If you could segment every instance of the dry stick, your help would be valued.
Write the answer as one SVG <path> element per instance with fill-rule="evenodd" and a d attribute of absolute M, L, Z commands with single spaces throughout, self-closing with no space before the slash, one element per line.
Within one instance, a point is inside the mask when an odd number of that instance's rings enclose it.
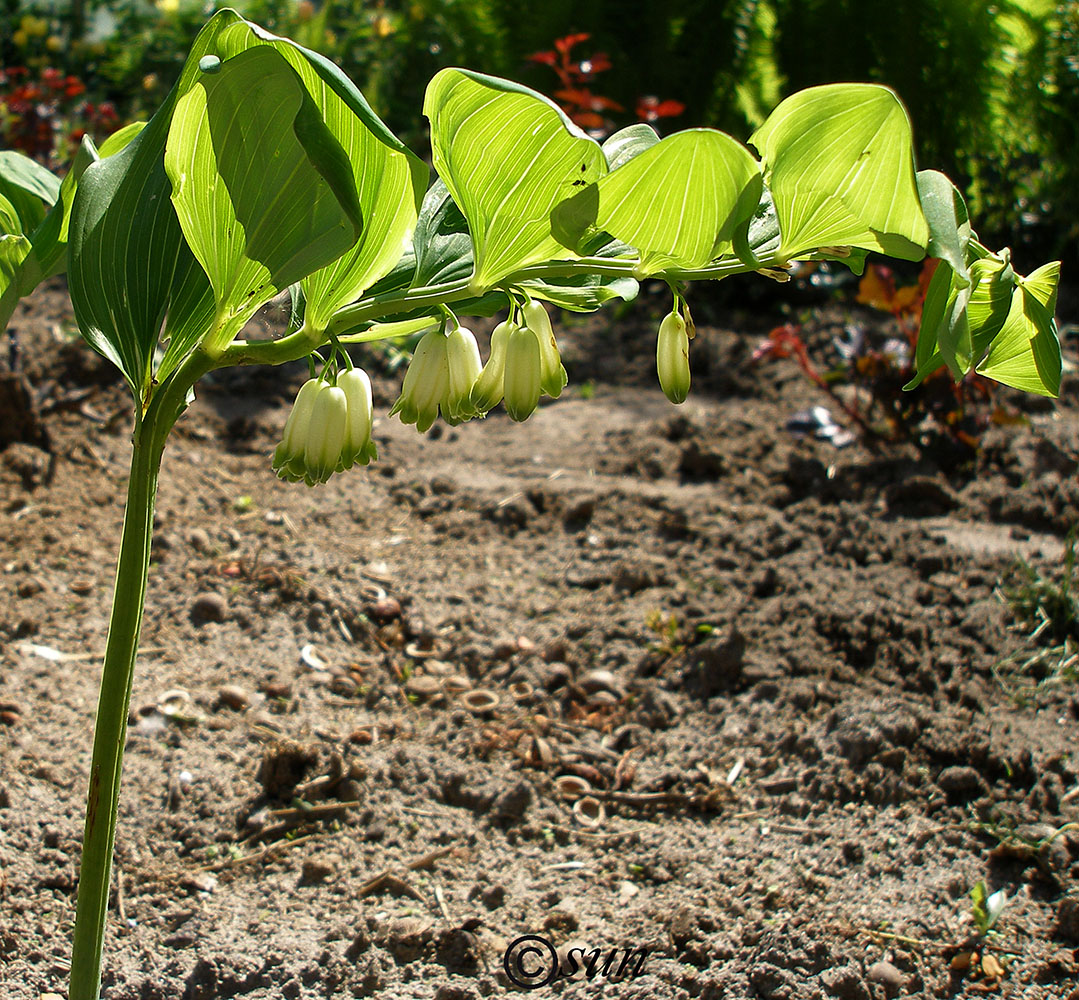
<path fill-rule="evenodd" d="M 394 875 L 394 869 L 387 868 L 364 883 L 358 890 L 358 897 L 362 898 L 372 893 L 386 883 L 391 881 L 418 899 L 426 902 L 425 898 L 405 882 Z M 440 848 L 409 863 L 404 867 L 408 871 L 417 871 L 431 866 L 434 862 L 451 853 L 455 848 L 451 845 L 446 847 Z"/>

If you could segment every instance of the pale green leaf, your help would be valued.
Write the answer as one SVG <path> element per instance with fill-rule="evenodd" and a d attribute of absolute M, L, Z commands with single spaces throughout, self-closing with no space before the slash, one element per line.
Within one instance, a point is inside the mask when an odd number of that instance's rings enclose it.
<path fill-rule="evenodd" d="M 601 147 L 611 171 L 615 170 L 636 156 L 660 142 L 660 137 L 650 125 L 643 123 L 638 123 L 623 128 L 606 139 Z"/>
<path fill-rule="evenodd" d="M 1036 394 L 1054 397 L 1058 396 L 1061 374 L 1061 351 L 1053 314 L 1060 269 L 1059 261 L 1042 266 L 1026 278 L 1018 278 L 1018 286 L 1013 293 L 1009 312 L 999 333 L 990 346 L 989 353 L 977 369 L 980 374 L 1015 388 Z"/>
<path fill-rule="evenodd" d="M 640 256 L 639 274 L 652 274 L 671 267 L 698 268 L 708 264 L 734 235 L 735 228 L 753 214 L 761 195 L 760 165 L 744 147 L 726 134 L 710 129 L 693 129 L 674 134 L 643 151 L 557 207 L 552 214 L 552 227 L 557 238 L 570 248 L 577 249 L 583 239 L 596 232 L 605 232 L 638 249 Z"/>
<path fill-rule="evenodd" d="M 60 182 L 50 171 L 25 155 L 16 151 L 4 150 L 0 152 L 0 193 L 14 209 L 21 223 L 20 232 L 29 235 L 41 222 L 45 215 L 47 208 L 55 202 L 59 193 Z"/>
<path fill-rule="evenodd" d="M 66 268 L 71 211 L 79 181 L 86 168 L 100 157 L 89 135 L 84 137 L 60 186 L 57 198 L 31 237 L 32 251 L 23 265 L 20 281 L 20 295 L 29 294 L 44 278 L 63 272 Z"/>
<path fill-rule="evenodd" d="M 354 245 L 363 223 L 347 155 L 327 127 L 297 74 L 280 54 L 268 46 L 258 46 L 238 53 L 202 75 L 177 102 L 165 149 L 164 166 L 172 185 L 172 201 L 187 242 L 209 277 L 217 312 L 212 350 L 224 347 L 262 304 L 279 292 L 341 256 Z"/>
<path fill-rule="evenodd" d="M 905 109 L 891 89 L 867 84 L 833 84 L 804 90 L 784 100 L 749 140 L 760 151 L 765 167 L 765 179 L 772 192 L 782 232 L 782 255 L 789 258 L 826 246 L 856 246 L 915 261 L 923 256 L 930 235 L 916 187 L 910 123 Z"/>
<path fill-rule="evenodd" d="M 198 60 L 213 49 L 222 30 L 240 19 L 233 11 L 221 11 L 199 32 L 175 88 L 148 124 L 116 153 L 88 166 L 79 183 L 71 215 L 68 272 L 73 307 L 85 340 L 120 367 L 138 400 L 145 400 L 151 387 L 150 366 L 165 314 L 176 324 L 173 290 L 190 286 L 202 271 L 183 238 L 170 198 L 171 186 L 163 164 L 165 144 L 176 101 L 198 79 Z M 207 283 L 203 298 L 213 302 Z M 189 296 L 183 306 L 192 310 Z"/>
<path fill-rule="evenodd" d="M 924 170 L 917 173 L 916 179 L 920 203 L 926 218 L 929 234 L 927 249 L 928 255 L 947 261 L 959 279 L 960 286 L 964 286 L 970 279 L 967 263 L 967 249 L 972 234 L 965 203 L 960 192 L 944 174 L 934 170 Z"/>
<path fill-rule="evenodd" d="M 241 39 L 238 26 L 225 37 L 231 49 L 252 44 L 255 37 L 282 55 L 297 73 L 329 130 L 344 151 L 351 166 L 354 187 L 364 225 L 358 239 L 347 252 L 303 280 L 307 323 L 317 328 L 324 328 L 335 311 L 359 298 L 369 288 L 392 270 L 407 250 L 429 177 L 429 168 L 397 139 L 377 116 L 351 80 L 333 63 L 319 54 L 250 26 L 254 37 Z"/>
<path fill-rule="evenodd" d="M 31 248 L 29 240 L 23 234 L 0 234 L 0 333 L 4 330 L 20 298 L 18 288 L 19 272 L 20 266 Z"/>
<path fill-rule="evenodd" d="M 1010 309 L 1015 281 L 1014 273 L 1004 258 L 986 252 L 972 241 L 967 252 L 973 259 L 969 265 L 970 285 L 963 289 L 955 282 L 955 275 L 947 261 L 942 260 L 932 278 L 924 302 L 915 355 L 916 375 L 905 388 L 914 388 L 930 374 L 946 363 L 955 379 L 961 377 L 983 356 L 990 343 L 999 332 Z M 959 324 L 956 330 L 947 329 L 948 324 Z M 963 316 L 958 315 L 957 304 L 963 307 Z"/>
<path fill-rule="evenodd" d="M 532 264 L 576 256 L 551 237 L 550 211 L 560 202 L 608 172 L 601 146 L 583 134 L 552 102 L 516 84 L 456 68 L 439 71 L 428 86 L 423 111 L 430 121 L 434 166 L 469 223 L 475 256 L 474 287 L 488 288 L 515 271 Z"/>
<path fill-rule="evenodd" d="M 99 148 L 98 153 L 101 158 L 113 155 L 121 150 L 135 138 L 146 126 L 145 122 L 138 121 L 129 123 L 106 138 Z"/>
<path fill-rule="evenodd" d="M 0 235 L 23 235 L 23 229 L 21 220 L 15 206 L 0 192 Z"/>

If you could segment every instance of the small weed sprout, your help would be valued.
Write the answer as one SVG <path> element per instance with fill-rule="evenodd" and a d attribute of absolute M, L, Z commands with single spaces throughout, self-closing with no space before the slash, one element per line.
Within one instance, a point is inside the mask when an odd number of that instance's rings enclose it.
<path fill-rule="evenodd" d="M 1059 569 L 1054 573 L 1042 572 L 1023 559 L 1017 560 L 1011 581 L 1001 583 L 996 590 L 997 597 L 1007 608 L 1016 629 L 1025 637 L 1025 649 L 997 664 L 994 670 L 998 682 L 1017 703 L 1026 704 L 1047 686 L 1079 682 L 1079 594 L 1076 587 L 1076 545 L 1079 529 L 1073 528 L 1067 536 Z"/>

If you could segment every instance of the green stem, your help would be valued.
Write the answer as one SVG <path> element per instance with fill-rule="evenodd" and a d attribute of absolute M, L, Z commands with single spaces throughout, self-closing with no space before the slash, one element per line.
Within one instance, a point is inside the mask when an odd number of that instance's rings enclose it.
<path fill-rule="evenodd" d="M 117 568 L 112 610 L 101 680 L 87 801 L 68 1000 L 99 1000 L 101 965 L 124 750 L 131 689 L 143 612 L 151 548 L 155 500 L 161 460 L 168 433 L 185 407 L 190 385 L 213 364 L 198 350 L 160 390 L 141 419 L 136 415 L 128 493 Z"/>

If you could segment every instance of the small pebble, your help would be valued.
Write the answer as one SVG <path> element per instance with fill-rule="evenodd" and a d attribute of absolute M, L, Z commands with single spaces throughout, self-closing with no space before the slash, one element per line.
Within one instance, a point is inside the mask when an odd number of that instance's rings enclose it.
<path fill-rule="evenodd" d="M 867 971 L 867 977 L 870 982 L 880 984 L 889 998 L 897 996 L 903 988 L 904 982 L 903 973 L 888 961 L 881 961 L 871 965 Z"/>
<path fill-rule="evenodd" d="M 218 705 L 226 707 L 235 711 L 241 711 L 250 705 L 250 698 L 243 688 L 237 685 L 224 685 L 218 689 L 217 698 Z"/>
<path fill-rule="evenodd" d="M 400 602 L 394 598 L 390 597 L 383 597 L 369 607 L 369 612 L 372 617 L 381 622 L 388 622 L 399 618 L 402 610 Z"/>
<path fill-rule="evenodd" d="M 301 884 L 316 884 L 324 881 L 335 872 L 336 866 L 331 858 L 318 856 L 304 859 L 301 870 Z"/>
<path fill-rule="evenodd" d="M 206 593 L 196 597 L 191 604 L 189 612 L 190 618 L 194 624 L 199 625 L 209 622 L 223 622 L 227 616 L 228 609 L 226 600 L 221 595 L 214 593 Z"/>
<path fill-rule="evenodd" d="M 205 553 L 209 551 L 211 547 L 211 540 L 208 532 L 201 528 L 195 528 L 187 533 L 187 544 L 194 550 L 199 553 Z"/>

